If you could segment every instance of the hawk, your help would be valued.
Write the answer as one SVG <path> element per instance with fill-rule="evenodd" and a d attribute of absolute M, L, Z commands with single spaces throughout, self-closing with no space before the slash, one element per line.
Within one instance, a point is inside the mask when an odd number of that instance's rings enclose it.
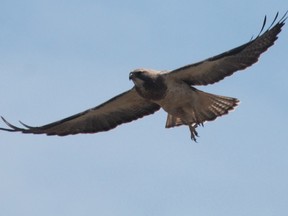
<path fill-rule="evenodd" d="M 190 128 L 191 139 L 195 141 L 198 134 L 196 130 L 197 127 L 207 121 L 212 121 L 234 109 L 238 105 L 239 100 L 235 98 L 217 95 L 204 92 L 197 89 L 193 86 L 212 84 L 221 80 L 237 71 L 242 70 L 257 62 L 261 54 L 274 44 L 287 18 L 287 11 L 283 17 L 276 22 L 278 17 L 278 13 L 269 28 L 265 32 L 266 16 L 265 16 L 262 28 L 257 37 L 240 46 L 223 53 L 199 62 L 187 65 L 172 71 L 160 71 L 148 69 L 136 69 L 129 74 L 129 79 L 133 81 L 135 87 L 114 97 L 103 104 L 74 115 L 52 123 L 37 127 L 32 127 L 20 122 L 24 127 L 18 127 L 10 123 L 1 116 L 2 120 L 7 124 L 8 128 L 0 128 L 2 130 L 12 132 L 20 132 L 30 134 L 42 134 L 63 136 L 84 133 L 95 133 L 112 129 L 120 125 L 143 117 L 154 113 L 161 108 L 168 113 L 166 124 L 166 128 L 169 128 L 182 125 L 186 125 Z"/>

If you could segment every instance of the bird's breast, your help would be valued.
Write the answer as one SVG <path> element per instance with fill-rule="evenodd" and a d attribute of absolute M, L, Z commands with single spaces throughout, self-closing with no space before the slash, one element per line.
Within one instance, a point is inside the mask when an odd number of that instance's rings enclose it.
<path fill-rule="evenodd" d="M 165 95 L 162 99 L 157 102 L 164 110 L 170 114 L 175 114 L 175 112 L 177 113 L 179 109 L 184 107 L 188 104 L 194 103 L 193 102 L 193 89 L 188 85 L 184 83 L 172 83 L 167 86 L 168 87 Z"/>
<path fill-rule="evenodd" d="M 167 86 L 163 79 L 162 78 L 158 78 L 154 80 L 151 80 L 153 79 L 143 82 L 143 84 L 141 85 L 136 85 L 135 88 L 139 95 L 146 99 L 153 101 L 158 101 L 162 99 L 166 96 L 167 90 Z"/>

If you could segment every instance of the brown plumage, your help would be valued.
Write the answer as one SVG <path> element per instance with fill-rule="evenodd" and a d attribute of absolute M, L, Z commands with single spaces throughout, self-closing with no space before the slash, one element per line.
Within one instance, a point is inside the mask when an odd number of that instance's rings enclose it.
<path fill-rule="evenodd" d="M 191 133 L 191 139 L 195 141 L 197 136 L 196 127 L 207 121 L 213 121 L 218 117 L 226 114 L 237 106 L 239 101 L 235 98 L 220 96 L 204 92 L 196 89 L 192 86 L 199 85 L 205 85 L 212 84 L 221 80 L 237 71 L 242 70 L 257 62 L 260 55 L 273 45 L 277 37 L 285 23 L 287 11 L 282 18 L 275 24 L 278 17 L 278 12 L 270 27 L 263 34 L 262 32 L 266 23 L 266 17 L 265 17 L 262 29 L 257 37 L 249 42 L 221 54 L 197 63 L 188 65 L 172 71 L 164 72 L 147 69 L 137 69 L 130 73 L 129 78 L 133 81 L 135 85 L 132 89 L 121 94 L 96 107 L 64 119 L 39 127 L 32 127 L 20 122 L 25 128 L 16 127 L 2 117 L 2 119 L 10 128 L 0 128 L 0 130 L 15 132 L 38 134 L 57 135 L 62 136 L 81 133 L 93 133 L 110 130 L 121 124 L 133 121 L 144 116 L 152 114 L 162 108 L 168 113 L 166 124 L 167 128 L 183 125 L 187 125 Z"/>
<path fill-rule="evenodd" d="M 24 126 L 28 129 L 19 128 L 13 125 L 8 122 L 1 116 L 2 120 L 11 128 L 0 128 L 0 129 L 13 132 L 17 132 L 17 131 L 25 133 L 42 134 L 63 136 L 81 133 L 93 133 L 110 130 L 123 123 L 127 123 L 142 117 L 146 115 L 152 114 L 161 108 L 160 106 L 154 103 L 149 102 L 138 95 L 134 87 L 132 89 L 119 95 L 96 107 L 77 114 L 61 120 L 39 127 L 32 127 L 20 122 Z"/>

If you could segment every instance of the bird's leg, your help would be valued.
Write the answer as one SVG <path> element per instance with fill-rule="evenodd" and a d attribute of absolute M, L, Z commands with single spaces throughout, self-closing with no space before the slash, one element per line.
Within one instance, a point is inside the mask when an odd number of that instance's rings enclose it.
<path fill-rule="evenodd" d="M 196 142 L 197 142 L 196 137 L 198 137 L 198 134 L 196 130 L 197 124 L 193 123 L 195 124 L 189 124 L 189 127 L 191 135 L 191 139 Z"/>

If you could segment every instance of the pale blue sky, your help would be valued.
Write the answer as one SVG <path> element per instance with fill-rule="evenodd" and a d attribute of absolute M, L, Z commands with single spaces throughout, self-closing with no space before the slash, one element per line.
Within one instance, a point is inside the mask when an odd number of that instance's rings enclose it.
<path fill-rule="evenodd" d="M 78 215 L 125 216 L 176 216 L 214 216 L 233 215 L 286 216 L 288 199 L 288 137 L 287 133 L 288 87 L 288 25 L 283 29 L 276 44 L 252 67 L 212 86 L 201 87 L 202 90 L 222 95 L 236 97 L 241 100 L 240 106 L 232 113 L 198 129 L 200 136 L 197 143 L 191 142 L 188 127 L 165 129 L 166 115 L 163 110 L 153 115 L 104 133 L 63 137 L 52 137 L 0 132 L 0 214 L 7 216 L 25 215 L 34 216 L 74 216 Z M 220 53 L 246 42 L 260 31 L 265 14 L 269 25 L 278 10 L 282 16 L 288 8 L 287 0 L 197 1 L 170 0 L 164 1 L 144 1 L 40 0 L 17 1 L 13 0 L 0 0 L 0 73 L 1 77 L 0 94 L 1 103 L 0 114 L 15 124 L 19 120 L 31 125 L 40 125 L 52 122 L 95 106 L 132 87 L 127 75 L 131 70 L 141 67 L 170 70 Z"/>

